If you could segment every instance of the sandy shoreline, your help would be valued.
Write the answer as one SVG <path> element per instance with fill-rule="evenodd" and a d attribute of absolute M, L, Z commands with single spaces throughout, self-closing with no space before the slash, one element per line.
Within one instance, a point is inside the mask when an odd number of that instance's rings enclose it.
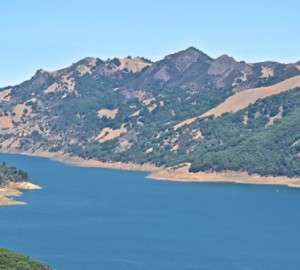
<path fill-rule="evenodd" d="M 207 183 L 228 182 L 244 184 L 269 185 L 284 185 L 296 188 L 300 188 L 300 178 L 276 177 L 271 176 L 265 177 L 257 175 L 250 175 L 245 172 L 221 172 L 223 173 L 206 172 L 190 173 L 188 170 L 191 164 L 186 164 L 186 166 L 177 169 L 167 168 L 150 174 L 146 177 L 150 179 L 163 180 L 173 181 L 190 182 L 205 182 Z"/>
<path fill-rule="evenodd" d="M 95 160 L 88 160 L 78 157 L 72 157 L 68 155 L 61 152 L 52 153 L 45 151 L 37 151 L 33 153 L 31 152 L 22 152 L 9 150 L 5 150 L 1 149 L 0 153 L 7 154 L 15 154 L 32 156 L 49 158 L 49 159 L 71 165 L 82 167 L 92 167 L 107 168 L 123 170 L 141 171 L 150 172 L 161 170 L 161 168 L 149 163 L 146 163 L 142 165 L 132 163 L 110 162 L 103 162 Z"/>
<path fill-rule="evenodd" d="M 49 158 L 49 159 L 71 165 L 83 167 L 92 167 L 107 168 L 123 170 L 143 171 L 151 173 L 146 177 L 149 179 L 174 181 L 189 182 L 227 182 L 245 184 L 274 185 L 285 185 L 291 187 L 300 188 L 300 178 L 276 177 L 268 176 L 270 177 L 264 177 L 257 175 L 249 175 L 245 172 L 225 172 L 221 173 L 207 172 L 190 173 L 188 170 L 191 164 L 187 163 L 183 167 L 178 166 L 174 168 L 168 168 L 158 167 L 152 164 L 145 164 L 141 165 L 132 163 L 110 162 L 103 162 L 95 160 L 88 160 L 78 157 L 71 157 L 61 152 L 52 153 L 44 151 L 37 151 L 33 153 L 29 152 L 21 152 L 8 150 L 4 151 L 1 149 L 0 153 L 17 154 Z"/>
<path fill-rule="evenodd" d="M 26 203 L 18 201 L 8 198 L 6 197 L 13 196 L 19 196 L 22 194 L 19 190 L 8 187 L 1 187 L 0 190 L 0 206 L 11 205 L 23 205 Z"/>
<path fill-rule="evenodd" d="M 10 197 L 18 197 L 22 195 L 22 192 L 19 190 L 35 190 L 40 189 L 42 188 L 38 186 L 28 182 L 17 182 L 19 183 L 10 182 L 9 184 L 3 187 L 0 187 L 0 206 L 19 205 L 26 205 L 26 203 L 21 201 L 18 201 L 13 198 L 7 198 Z"/>
<path fill-rule="evenodd" d="M 71 157 L 61 152 L 52 153 L 44 151 L 37 151 L 33 153 L 29 152 L 22 152 L 10 150 L 5 150 L 1 149 L 0 153 L 7 154 L 16 154 L 48 158 L 52 160 L 61 162 L 66 164 L 83 167 L 92 167 L 109 168 L 123 170 L 141 171 L 150 172 L 161 170 L 162 169 L 151 164 L 147 164 L 141 165 L 131 163 L 109 162 L 106 163 L 95 160 L 86 160 L 79 157 Z M 0 188 L 0 206 L 17 205 L 25 205 L 26 203 L 7 198 L 9 196 L 19 196 L 23 193 L 19 190 L 41 189 L 41 187 L 25 182 L 27 183 L 10 183 L 10 187 Z"/>
<path fill-rule="evenodd" d="M 0 195 L 0 207 L 3 206 L 19 205 L 26 205 L 26 203 L 25 202 L 17 201 L 13 199 L 10 199 L 4 196 Z"/>

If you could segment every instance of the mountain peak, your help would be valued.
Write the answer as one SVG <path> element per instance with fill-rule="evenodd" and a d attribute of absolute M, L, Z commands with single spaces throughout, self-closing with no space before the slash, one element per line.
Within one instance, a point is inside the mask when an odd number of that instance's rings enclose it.
<path fill-rule="evenodd" d="M 201 51 L 196 48 L 197 47 L 191 46 L 189 47 L 183 51 L 188 51 L 201 52 Z"/>
<path fill-rule="evenodd" d="M 202 52 L 194 47 L 189 47 L 186 49 L 178 52 L 167 56 L 166 55 L 165 60 L 171 61 L 171 63 L 175 66 L 177 70 L 184 71 L 194 63 L 198 62 L 207 63 L 211 63 L 212 59 L 212 58 Z"/>
<path fill-rule="evenodd" d="M 224 54 L 220 56 L 213 61 L 208 71 L 209 74 L 212 75 L 220 75 L 229 70 L 233 69 L 234 67 L 237 63 L 233 58 L 225 54 Z"/>
<path fill-rule="evenodd" d="M 220 63 L 225 62 L 229 63 L 229 62 L 233 63 L 233 62 L 235 63 L 236 62 L 234 58 L 227 55 L 228 54 L 224 54 L 215 59 L 215 61 L 219 62 Z"/>

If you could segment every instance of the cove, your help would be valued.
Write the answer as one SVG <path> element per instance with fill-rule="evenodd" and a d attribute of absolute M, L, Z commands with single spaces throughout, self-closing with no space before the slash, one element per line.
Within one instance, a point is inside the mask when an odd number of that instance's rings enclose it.
<path fill-rule="evenodd" d="M 4 161 L 9 165 L 28 171 L 32 183 L 42 186 L 42 191 L 26 191 L 19 200 L 29 203 L 24 206 L 0 207 L 0 246 L 22 253 L 51 265 L 55 270 L 71 270 L 160 269 L 164 270 L 187 269 L 300 269 L 300 214 L 298 210 L 300 203 L 300 189 L 278 186 L 249 185 L 226 183 L 186 183 L 145 179 L 147 173 L 96 168 L 75 167 L 43 158 L 18 155 L 0 154 L 0 162 Z"/>

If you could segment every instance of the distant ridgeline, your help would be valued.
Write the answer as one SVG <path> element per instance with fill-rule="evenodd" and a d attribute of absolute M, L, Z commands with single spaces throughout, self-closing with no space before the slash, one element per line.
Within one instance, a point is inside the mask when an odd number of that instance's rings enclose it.
<path fill-rule="evenodd" d="M 96 58 L 86 58 L 64 69 L 51 72 L 40 70 L 29 80 L 18 85 L 0 89 L 0 152 L 55 152 L 108 162 L 152 163 L 159 166 L 173 166 L 183 163 L 191 163 L 190 171 L 245 171 L 262 175 L 271 175 L 300 176 L 300 63 L 284 64 L 270 61 L 250 64 L 223 55 L 215 59 L 192 47 L 171 55 L 159 61 L 152 62 L 142 57 L 131 57 L 103 60 Z M 14 172 L 15 177 L 9 180 L 26 178 L 22 173 Z"/>
<path fill-rule="evenodd" d="M 4 161 L 0 166 L 0 186 L 3 185 L 8 182 L 27 182 L 28 180 L 28 173 L 22 170 L 18 169 L 17 168 L 8 166 L 7 166 Z"/>
<path fill-rule="evenodd" d="M 26 256 L 15 253 L 4 248 L 0 248 L 0 269 L 3 270 L 51 270 L 51 268 L 47 266 L 42 263 L 32 259 Z"/>

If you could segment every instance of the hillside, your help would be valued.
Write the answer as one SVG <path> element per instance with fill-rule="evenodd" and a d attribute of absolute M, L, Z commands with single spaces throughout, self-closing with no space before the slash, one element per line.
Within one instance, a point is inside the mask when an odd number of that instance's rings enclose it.
<path fill-rule="evenodd" d="M 284 80 L 276 84 L 270 86 L 254 88 L 252 89 L 247 89 L 241 92 L 236 93 L 228 98 L 223 102 L 216 107 L 206 112 L 200 116 L 188 119 L 178 124 L 174 128 L 176 129 L 186 124 L 190 124 L 198 118 L 202 118 L 208 116 L 213 115 L 218 117 L 225 113 L 232 112 L 236 112 L 247 107 L 252 104 L 259 99 L 261 99 L 287 91 L 295 88 L 300 87 L 300 76 L 294 76 L 294 77 Z"/>
<path fill-rule="evenodd" d="M 41 263 L 26 256 L 15 253 L 4 248 L 0 248 L 0 269 L 3 270 L 51 270 L 51 268 Z"/>
<path fill-rule="evenodd" d="M 48 152 L 98 160 L 104 162 L 129 162 L 137 164 L 151 163 L 157 166 L 169 167 L 187 162 L 191 163 L 190 171 L 245 171 L 262 175 L 277 175 L 300 176 L 299 156 L 297 147 L 300 133 L 296 124 L 300 117 L 299 112 L 300 63 L 284 64 L 273 62 L 251 63 L 239 62 L 226 55 L 214 59 L 195 48 L 191 47 L 185 50 L 169 55 L 156 63 L 141 57 L 118 58 L 103 60 L 96 58 L 86 58 L 62 70 L 52 71 L 39 70 L 31 79 L 16 86 L 10 86 L 0 89 L 0 146 L 2 152 L 37 153 Z"/>
<path fill-rule="evenodd" d="M 9 182 L 28 182 L 28 176 L 27 172 L 23 171 L 23 170 L 8 166 L 3 162 L 0 166 L 0 187 L 8 183 Z"/>
<path fill-rule="evenodd" d="M 0 206 L 15 205 L 23 205 L 27 203 L 19 201 L 14 200 L 12 197 L 23 195 L 22 194 L 21 190 L 38 190 L 42 188 L 27 181 L 29 180 L 28 173 L 20 169 L 14 167 L 8 166 L 3 162 L 0 166 Z"/>

